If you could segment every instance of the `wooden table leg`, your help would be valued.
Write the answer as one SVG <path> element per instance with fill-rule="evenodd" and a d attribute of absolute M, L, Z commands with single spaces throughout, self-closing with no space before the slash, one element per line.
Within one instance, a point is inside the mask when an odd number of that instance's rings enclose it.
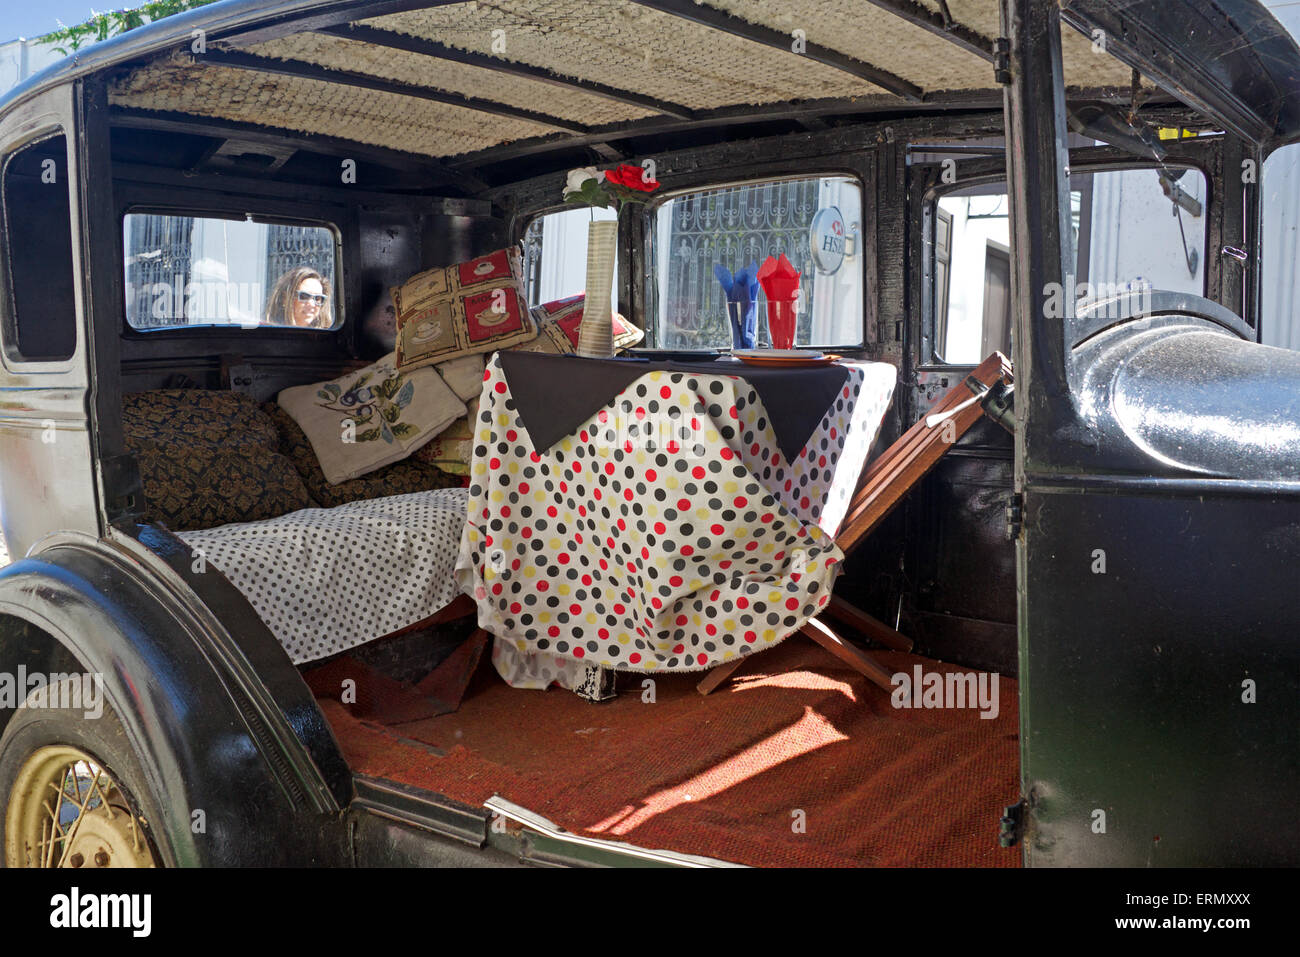
<path fill-rule="evenodd" d="M 823 613 L 856 630 L 891 649 L 910 653 L 914 649 L 912 640 L 842 598 L 832 595 Z"/>
<path fill-rule="evenodd" d="M 702 695 L 708 695 L 731 676 L 746 660 L 748 656 L 742 656 L 717 666 L 710 670 L 706 676 L 697 686 L 697 691 Z"/>
<path fill-rule="evenodd" d="M 894 690 L 891 673 L 876 661 L 854 646 L 846 642 L 827 626 L 815 618 L 805 623 L 801 628 L 802 633 L 809 637 L 883 689 L 890 692 Z"/>

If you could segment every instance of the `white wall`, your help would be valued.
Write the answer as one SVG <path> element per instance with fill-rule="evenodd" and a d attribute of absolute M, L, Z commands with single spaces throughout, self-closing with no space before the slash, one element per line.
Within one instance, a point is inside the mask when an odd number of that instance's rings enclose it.
<path fill-rule="evenodd" d="M 1206 185 L 1198 171 L 1187 171 L 1176 184 L 1202 205 L 1202 216 L 1194 217 L 1184 208 L 1175 218 L 1173 201 L 1163 193 L 1156 169 L 1101 172 L 1093 176 L 1093 210 L 1088 279 L 1096 288 L 1096 294 L 1103 297 L 1120 288 L 1139 288 L 1148 281 L 1152 288 L 1204 295 L 1206 221 L 1205 217 Z M 1195 272 L 1188 268 L 1188 255 L 1195 255 Z"/>
<path fill-rule="evenodd" d="M 47 45 L 39 44 L 34 41 L 18 39 L 0 44 L 0 96 L 27 77 L 64 57 Z"/>
<path fill-rule="evenodd" d="M 538 298 L 539 303 L 551 302 L 584 292 L 586 280 L 587 224 L 593 220 L 600 221 L 616 219 L 616 213 L 611 209 L 592 209 L 580 208 L 549 215 L 543 218 L 542 256 Z M 615 283 L 610 292 L 611 311 L 616 310 L 618 260 L 616 256 L 615 265 Z"/>
<path fill-rule="evenodd" d="M 1009 246 L 1009 198 L 1004 194 L 998 195 L 954 196 L 940 199 L 940 207 L 953 216 L 947 328 L 946 341 L 937 345 L 946 362 L 957 364 L 977 364 L 984 358 L 981 354 L 987 246 L 989 241 Z"/>
<path fill-rule="evenodd" d="M 1300 278 L 1297 231 L 1300 226 L 1300 144 L 1286 147 L 1270 156 L 1261 173 L 1261 202 L 1263 213 L 1261 239 L 1263 251 L 1260 312 L 1261 339 L 1264 343 L 1291 349 L 1300 349 Z M 1295 37 L 1300 37 L 1300 4 L 1292 0 L 1264 0 L 1273 14 Z"/>

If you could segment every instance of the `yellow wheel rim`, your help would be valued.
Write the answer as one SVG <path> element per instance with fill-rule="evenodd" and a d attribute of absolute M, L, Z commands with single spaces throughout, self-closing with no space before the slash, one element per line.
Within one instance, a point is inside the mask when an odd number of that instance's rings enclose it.
<path fill-rule="evenodd" d="M 10 794 L 5 819 L 5 858 L 7 867 L 74 868 L 145 867 L 157 866 L 145 833 L 145 821 L 132 813 L 124 791 L 92 757 L 73 746 L 56 745 L 39 748 L 25 760 Z"/>

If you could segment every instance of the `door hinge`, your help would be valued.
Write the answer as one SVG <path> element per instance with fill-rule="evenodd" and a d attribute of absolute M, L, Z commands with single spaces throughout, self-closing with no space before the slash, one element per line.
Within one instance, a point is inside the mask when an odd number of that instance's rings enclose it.
<path fill-rule="evenodd" d="M 1002 85 L 1010 85 L 1012 79 L 1010 67 L 1010 40 L 1005 37 L 1000 37 L 993 40 L 994 68 L 995 81 Z"/>
<path fill-rule="evenodd" d="M 1010 497 L 1005 508 L 1006 530 L 1006 537 L 1009 542 L 1017 540 L 1023 527 L 1023 516 L 1024 498 L 1023 493 L 1015 492 Z"/>
<path fill-rule="evenodd" d="M 1003 847 L 1012 847 L 1019 843 L 1024 834 L 1026 800 L 1023 798 L 1014 804 L 1005 808 L 999 823 L 999 844 Z"/>

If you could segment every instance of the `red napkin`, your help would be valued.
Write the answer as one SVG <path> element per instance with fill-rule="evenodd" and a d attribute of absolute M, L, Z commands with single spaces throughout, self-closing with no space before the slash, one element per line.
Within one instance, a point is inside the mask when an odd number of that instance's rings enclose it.
<path fill-rule="evenodd" d="M 778 259 L 770 256 L 758 270 L 757 277 L 769 301 L 790 301 L 797 298 L 801 273 L 796 271 L 783 252 Z"/>

